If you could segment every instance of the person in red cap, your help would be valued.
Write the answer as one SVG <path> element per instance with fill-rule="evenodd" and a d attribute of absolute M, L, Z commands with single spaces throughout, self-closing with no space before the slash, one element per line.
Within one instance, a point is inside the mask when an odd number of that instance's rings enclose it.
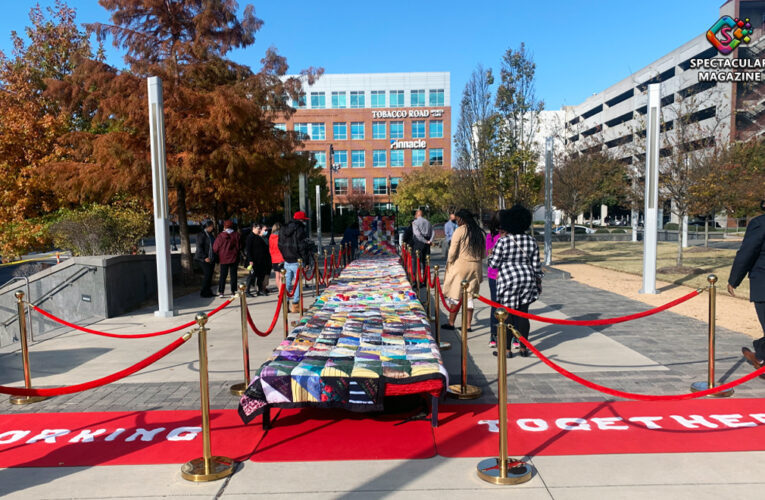
<path fill-rule="evenodd" d="M 234 231 L 232 220 L 226 220 L 223 225 L 224 230 L 215 240 L 213 249 L 220 263 L 220 274 L 218 286 L 219 297 L 224 298 L 226 279 L 227 273 L 230 278 L 230 287 L 232 295 L 236 293 L 237 281 L 237 269 L 239 253 L 241 248 L 240 236 L 238 232 Z"/>
<path fill-rule="evenodd" d="M 304 211 L 296 211 L 292 220 L 280 231 L 278 241 L 278 247 L 284 259 L 285 276 L 287 289 L 291 294 L 295 281 L 295 277 L 298 271 L 298 265 L 297 260 L 302 259 L 304 264 L 308 264 L 311 260 L 313 244 L 308 238 L 307 230 L 303 221 L 309 220 Z M 295 292 L 290 305 L 290 312 L 299 312 L 299 290 Z"/>

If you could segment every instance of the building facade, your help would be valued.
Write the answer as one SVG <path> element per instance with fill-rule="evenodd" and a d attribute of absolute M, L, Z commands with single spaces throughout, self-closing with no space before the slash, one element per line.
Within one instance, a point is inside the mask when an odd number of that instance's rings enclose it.
<path fill-rule="evenodd" d="M 313 85 L 305 84 L 299 98 L 291 103 L 296 111 L 289 119 L 274 125 L 284 130 L 293 130 L 301 134 L 303 141 L 303 150 L 310 153 L 329 180 L 330 174 L 328 166 L 335 165 L 335 170 L 332 176 L 335 207 L 349 205 L 352 197 L 366 194 L 372 197 L 375 209 L 391 208 L 393 195 L 403 174 L 426 165 L 433 165 L 451 168 L 451 135 L 450 74 L 446 72 L 422 73 L 323 74 Z"/>

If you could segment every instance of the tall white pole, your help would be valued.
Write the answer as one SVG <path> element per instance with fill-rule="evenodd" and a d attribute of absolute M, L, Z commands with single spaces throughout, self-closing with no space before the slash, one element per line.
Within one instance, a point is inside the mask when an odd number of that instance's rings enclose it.
<path fill-rule="evenodd" d="M 643 286 L 639 293 L 648 294 L 656 294 L 656 270 L 657 248 L 658 214 L 659 137 L 660 133 L 659 115 L 660 109 L 660 84 L 649 84 L 648 90 L 646 141 L 645 205 L 644 224 Z"/>
<path fill-rule="evenodd" d="M 322 254 L 321 216 L 320 186 L 316 184 L 315 188 L 315 192 L 316 202 L 315 200 L 317 219 L 317 243 L 319 254 Z"/>
<path fill-rule="evenodd" d="M 162 317 L 170 317 L 174 316 L 173 303 L 171 255 L 169 241 L 169 220 L 167 178 L 166 173 L 165 134 L 163 112 L 163 102 L 162 81 L 157 77 L 149 77 L 147 80 L 148 88 L 149 120 L 150 134 L 153 200 L 154 204 L 154 216 L 158 296 L 158 309 L 154 315 Z"/>
<path fill-rule="evenodd" d="M 544 247 L 545 255 L 544 262 L 547 266 L 551 265 L 552 247 L 552 195 L 553 155 L 553 137 L 547 137 L 545 143 L 545 218 L 544 241 Z"/>

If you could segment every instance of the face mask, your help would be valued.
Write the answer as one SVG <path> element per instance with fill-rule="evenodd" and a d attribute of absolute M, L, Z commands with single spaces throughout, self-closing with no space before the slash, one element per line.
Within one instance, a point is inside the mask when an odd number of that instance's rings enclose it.
<path fill-rule="evenodd" d="M 760 207 L 764 212 L 765 210 L 765 199 L 763 201 L 762 199 L 760 203 Z"/>

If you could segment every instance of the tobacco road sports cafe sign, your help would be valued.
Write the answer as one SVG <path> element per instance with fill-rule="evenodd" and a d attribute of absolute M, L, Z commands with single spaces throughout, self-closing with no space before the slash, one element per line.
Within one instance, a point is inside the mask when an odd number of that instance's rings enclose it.
<path fill-rule="evenodd" d="M 444 110 L 442 109 L 403 109 L 399 110 L 390 110 L 372 111 L 372 119 L 386 119 L 409 118 L 428 118 L 432 117 L 437 118 L 443 116 Z"/>

